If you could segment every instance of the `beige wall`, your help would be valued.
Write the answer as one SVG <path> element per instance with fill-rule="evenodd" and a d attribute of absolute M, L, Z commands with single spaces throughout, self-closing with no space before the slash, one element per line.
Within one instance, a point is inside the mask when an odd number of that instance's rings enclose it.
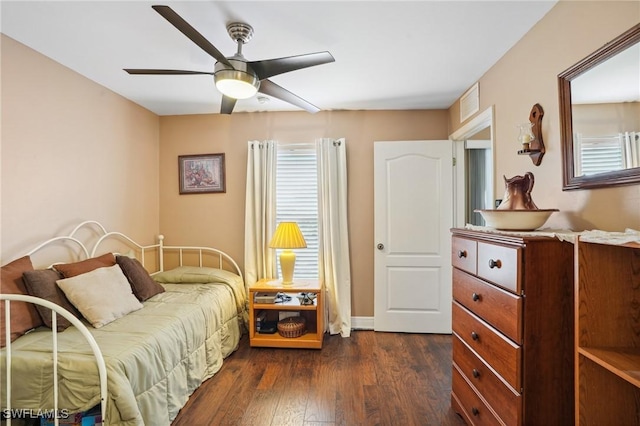
<path fill-rule="evenodd" d="M 357 316 L 373 316 L 373 260 L 374 256 L 373 213 L 373 141 L 381 140 L 447 139 L 447 111 L 339 111 L 310 114 L 303 112 L 255 113 L 237 113 L 230 116 L 220 115 L 174 116 L 161 118 L 160 170 L 161 228 L 170 244 L 190 243 L 223 247 L 242 264 L 243 258 L 244 212 L 246 174 L 247 140 L 273 139 L 283 142 L 307 142 L 322 137 L 345 137 L 347 141 L 350 241 L 352 268 L 352 315 Z M 179 195 L 177 175 L 178 155 L 212 153 L 225 152 L 227 187 L 226 194 Z"/>
<path fill-rule="evenodd" d="M 603 189 L 562 192 L 562 164 L 560 140 L 558 90 L 557 75 L 640 21 L 640 2 L 634 1 L 561 1 L 480 79 L 480 111 L 491 105 L 495 105 L 496 137 L 496 194 L 499 198 L 504 190 L 502 175 L 509 177 L 531 171 L 535 176 L 533 198 L 539 208 L 559 208 L 560 212 L 553 215 L 547 225 L 557 227 L 569 227 L 577 230 L 596 228 L 608 230 L 622 230 L 627 227 L 640 229 L 640 185 Z M 547 151 L 540 166 L 534 166 L 528 157 L 517 155 L 517 125 L 528 120 L 531 107 L 539 102 L 545 111 L 542 125 L 544 142 Z M 459 106 L 457 101 L 450 109 L 450 128 L 452 132 L 459 128 Z"/>
<path fill-rule="evenodd" d="M 156 115 L 3 35 L 1 41 L 1 187 L 0 191 L 1 257 L 3 265 L 40 242 L 61 232 L 68 232 L 80 221 L 91 219 L 99 220 L 109 229 L 123 231 L 147 243 L 159 230 L 158 160 L 159 119 Z"/>
<path fill-rule="evenodd" d="M 622 103 L 586 104 L 572 106 L 572 121 L 574 133 L 582 133 L 584 137 L 605 136 L 611 136 L 619 133 L 640 131 L 640 102 L 626 102 Z"/>

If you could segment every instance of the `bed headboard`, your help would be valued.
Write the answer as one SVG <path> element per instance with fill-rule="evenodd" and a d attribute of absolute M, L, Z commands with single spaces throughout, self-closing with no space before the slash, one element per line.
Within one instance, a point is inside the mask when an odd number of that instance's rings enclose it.
<path fill-rule="evenodd" d="M 108 231 L 100 222 L 89 220 L 80 223 L 67 235 L 54 237 L 41 243 L 25 254 L 34 257 L 55 247 L 55 258 L 48 257 L 47 267 L 57 263 L 74 262 L 101 255 L 108 252 L 137 258 L 144 266 L 151 275 L 179 266 L 205 266 L 228 270 L 242 277 L 242 272 L 236 261 L 229 255 L 223 251 L 212 247 L 194 246 L 183 246 L 165 245 L 163 235 L 157 235 L 157 243 L 145 245 L 139 243 L 122 232 L 114 231 Z"/>

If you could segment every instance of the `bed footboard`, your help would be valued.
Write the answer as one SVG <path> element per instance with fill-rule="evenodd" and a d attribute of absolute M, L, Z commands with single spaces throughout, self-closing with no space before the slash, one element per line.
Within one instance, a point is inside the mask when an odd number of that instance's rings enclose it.
<path fill-rule="evenodd" d="M 160 234 L 159 238 L 160 244 L 160 265 L 161 271 L 164 270 L 164 258 L 168 252 L 178 252 L 179 266 L 183 266 L 185 263 L 184 258 L 186 254 L 194 254 L 197 258 L 197 265 L 192 265 L 201 267 L 205 266 L 203 260 L 205 255 L 211 256 L 217 259 L 217 265 L 213 265 L 219 269 L 224 269 L 225 262 L 229 265 L 233 272 L 241 277 L 244 283 L 244 279 L 240 267 L 230 255 L 220 250 L 210 247 L 188 246 L 165 246 L 163 243 L 164 236 Z"/>
<path fill-rule="evenodd" d="M 11 372 L 11 313 L 10 309 L 12 301 L 25 302 L 42 306 L 51 309 L 52 321 L 52 331 L 54 386 L 54 424 L 59 425 L 58 386 L 57 361 L 58 361 L 57 348 L 57 313 L 66 319 L 79 330 L 84 337 L 91 348 L 95 358 L 98 369 L 100 381 L 100 396 L 102 424 L 107 424 L 106 419 L 107 373 L 105 362 L 101 352 L 94 338 L 85 325 L 67 310 L 58 305 L 41 298 L 26 295 L 10 294 L 0 294 L 0 299 L 1 303 L 5 303 L 5 315 L 6 333 L 5 337 L 6 349 L 6 373 L 5 377 L 6 385 L 6 413 L 11 413 L 11 389 L 12 385 Z M 6 425 L 11 425 L 11 416 L 7 416 Z"/>

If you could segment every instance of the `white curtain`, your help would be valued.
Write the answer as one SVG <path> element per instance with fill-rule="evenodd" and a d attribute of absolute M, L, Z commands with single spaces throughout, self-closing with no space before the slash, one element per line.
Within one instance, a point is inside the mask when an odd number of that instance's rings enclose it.
<path fill-rule="evenodd" d="M 275 190 L 277 158 L 277 143 L 273 141 L 248 141 L 248 148 L 245 214 L 245 253 L 244 258 L 246 287 L 263 278 L 276 277 L 276 267 L 274 251 L 268 248 L 269 240 L 275 229 L 276 201 Z"/>
<path fill-rule="evenodd" d="M 640 132 L 625 132 L 622 136 L 624 141 L 623 146 L 625 164 L 625 168 L 633 168 L 640 167 Z"/>
<path fill-rule="evenodd" d="M 351 325 L 351 278 L 348 236 L 347 203 L 347 181 L 346 148 L 345 139 L 329 139 L 325 138 L 316 141 L 318 168 L 318 199 L 319 221 L 319 277 L 325 285 L 328 332 L 332 334 L 339 334 L 343 337 L 350 337 Z"/>

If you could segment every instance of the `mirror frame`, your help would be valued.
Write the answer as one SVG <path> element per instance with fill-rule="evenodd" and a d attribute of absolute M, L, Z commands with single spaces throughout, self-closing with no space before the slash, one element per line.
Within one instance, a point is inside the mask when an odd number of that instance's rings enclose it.
<path fill-rule="evenodd" d="M 633 27 L 565 71 L 558 75 L 560 121 L 562 153 L 563 157 L 563 190 L 588 189 L 633 184 L 640 182 L 640 168 L 634 168 L 603 173 L 587 176 L 575 176 L 574 159 L 574 149 L 571 96 L 571 81 L 580 75 L 640 41 L 640 23 Z"/>

